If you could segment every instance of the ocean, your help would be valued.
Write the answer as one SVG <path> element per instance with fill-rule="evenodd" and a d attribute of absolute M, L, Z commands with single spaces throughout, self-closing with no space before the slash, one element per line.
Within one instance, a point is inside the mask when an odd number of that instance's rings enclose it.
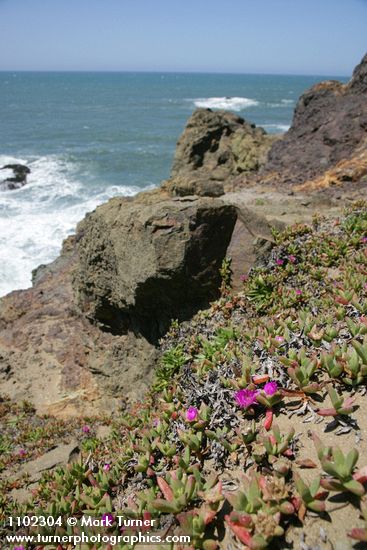
<path fill-rule="evenodd" d="M 169 176 L 176 143 L 190 115 L 197 106 L 231 110 L 272 133 L 284 132 L 289 128 L 297 99 L 311 84 L 331 77 L 168 73 L 60 73 L 0 72 L 0 167 L 9 163 L 25 163 L 31 170 L 27 185 L 17 190 L 0 191 L 0 296 L 14 290 L 31 286 L 31 270 L 57 257 L 64 238 L 74 232 L 77 222 L 98 205 L 116 195 L 130 195 L 157 185 Z"/>

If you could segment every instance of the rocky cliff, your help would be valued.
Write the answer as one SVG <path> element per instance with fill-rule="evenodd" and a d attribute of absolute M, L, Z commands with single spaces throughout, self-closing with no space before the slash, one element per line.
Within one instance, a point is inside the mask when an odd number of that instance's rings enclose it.
<path fill-rule="evenodd" d="M 367 54 L 355 69 L 351 80 L 346 85 L 336 81 L 328 81 L 317 84 L 303 94 L 297 103 L 291 127 L 281 140 L 274 143 L 269 152 L 267 161 L 260 176 L 269 183 L 284 184 L 300 184 L 319 178 L 332 169 L 340 168 L 339 181 L 357 181 L 367 174 L 367 159 L 365 154 L 367 147 Z M 338 172 L 334 171 L 334 184 L 338 179 Z"/>

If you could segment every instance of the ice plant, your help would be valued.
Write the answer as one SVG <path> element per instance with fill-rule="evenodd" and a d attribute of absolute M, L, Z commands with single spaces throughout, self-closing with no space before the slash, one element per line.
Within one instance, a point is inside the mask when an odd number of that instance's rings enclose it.
<path fill-rule="evenodd" d="M 27 452 L 26 450 L 22 448 L 22 449 L 19 450 L 18 453 L 19 456 L 22 457 L 26 456 Z"/>
<path fill-rule="evenodd" d="M 87 433 L 86 434 L 90 432 L 90 427 L 88 425 L 84 425 L 82 428 L 83 433 Z"/>
<path fill-rule="evenodd" d="M 279 266 L 282 266 L 284 264 L 284 260 L 283 260 L 279 258 L 276 260 L 276 264 Z"/>
<path fill-rule="evenodd" d="M 111 464 L 107 463 L 103 466 L 103 470 L 106 472 L 110 471 L 111 467 Z"/>
<path fill-rule="evenodd" d="M 265 393 L 269 396 L 273 396 L 277 391 L 278 389 L 277 382 L 275 381 L 271 381 L 266 383 L 263 389 Z"/>
<path fill-rule="evenodd" d="M 192 422 L 197 420 L 199 412 L 197 408 L 192 406 L 191 406 L 187 409 L 186 414 L 186 419 L 188 422 Z"/>
<path fill-rule="evenodd" d="M 258 393 L 257 397 L 257 401 L 263 405 L 268 409 L 272 409 L 273 406 L 281 401 L 282 395 L 279 390 L 278 385 L 276 381 L 270 381 L 265 384 L 262 390 Z"/>
<path fill-rule="evenodd" d="M 295 263 L 296 261 L 296 257 L 294 255 L 290 255 L 289 254 L 288 259 L 291 263 Z"/>
<path fill-rule="evenodd" d="M 347 415 L 351 414 L 354 410 L 354 404 L 355 398 L 351 396 L 345 399 L 341 396 L 338 395 L 336 391 L 333 387 L 329 385 L 327 389 L 328 389 L 329 396 L 333 406 L 329 408 L 319 409 L 315 411 L 321 416 L 330 416 Z"/>
<path fill-rule="evenodd" d="M 302 290 L 298 289 L 295 290 L 296 295 L 298 295 L 298 296 L 302 295 Z"/>
<path fill-rule="evenodd" d="M 328 491 L 348 491 L 360 497 L 365 494 L 365 490 L 363 484 L 365 477 L 363 469 L 355 472 L 355 469 L 359 456 L 357 449 L 353 448 L 345 455 L 338 446 L 333 447 L 325 446 L 314 432 L 312 436 L 322 468 L 328 476 L 321 479 L 321 486 Z"/>
<path fill-rule="evenodd" d="M 247 408 L 251 406 L 252 405 L 256 404 L 257 399 L 256 399 L 259 392 L 259 390 L 243 389 L 241 389 L 235 393 L 235 398 L 238 405 L 242 408 Z"/>

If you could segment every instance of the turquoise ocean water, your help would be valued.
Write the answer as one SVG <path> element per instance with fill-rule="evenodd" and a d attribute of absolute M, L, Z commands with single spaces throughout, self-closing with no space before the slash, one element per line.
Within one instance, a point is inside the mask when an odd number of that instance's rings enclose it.
<path fill-rule="evenodd" d="M 234 111 L 272 133 L 286 131 L 290 125 L 295 104 L 303 91 L 324 77 L 252 75 L 147 73 L 13 73 L 2 72 L 0 76 L 0 167 L 11 162 L 26 163 L 31 169 L 28 185 L 16 191 L 0 191 L 0 296 L 14 289 L 30 286 L 32 269 L 55 258 L 59 252 L 63 238 L 74 231 L 76 223 L 89 211 L 112 196 L 133 194 L 140 190 L 157 185 L 169 175 L 176 142 L 188 118 L 196 107 L 222 108 Z"/>

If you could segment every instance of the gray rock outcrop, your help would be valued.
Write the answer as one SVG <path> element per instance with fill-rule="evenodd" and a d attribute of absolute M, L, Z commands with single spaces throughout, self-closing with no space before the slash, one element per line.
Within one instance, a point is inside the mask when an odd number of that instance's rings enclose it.
<path fill-rule="evenodd" d="M 239 116 L 225 111 L 213 111 L 209 109 L 197 109 L 190 118 L 177 144 L 170 179 L 164 183 L 164 188 L 176 196 L 195 194 L 203 196 L 218 196 L 223 193 L 223 182 L 236 175 L 255 172 L 265 163 L 270 146 L 278 137 L 269 135 L 261 128 L 249 123 Z"/>

